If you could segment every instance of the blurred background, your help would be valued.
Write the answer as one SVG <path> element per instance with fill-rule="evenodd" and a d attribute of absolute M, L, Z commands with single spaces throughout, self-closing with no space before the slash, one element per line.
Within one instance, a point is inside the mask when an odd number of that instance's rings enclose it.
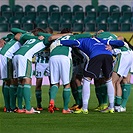
<path fill-rule="evenodd" d="M 120 34 L 122 35 L 129 40 L 131 44 L 133 44 L 132 40 L 133 30 L 133 0 L 79 0 L 0 0 L 0 37 L 1 37 L 9 32 L 12 27 L 15 27 L 23 29 L 29 31 L 35 28 L 36 27 L 45 28 L 49 26 L 49 27 L 53 28 L 54 32 L 58 32 L 62 29 L 68 27 L 66 28 L 71 28 L 73 32 L 95 32 L 101 29 L 105 30 L 106 31 L 115 32 L 117 36 L 118 35 Z"/>

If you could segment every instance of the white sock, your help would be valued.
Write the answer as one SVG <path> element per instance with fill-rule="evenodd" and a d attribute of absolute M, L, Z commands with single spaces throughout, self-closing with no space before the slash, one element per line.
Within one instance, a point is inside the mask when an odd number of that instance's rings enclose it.
<path fill-rule="evenodd" d="M 84 78 L 83 82 L 82 95 L 82 99 L 83 105 L 82 109 L 84 110 L 88 110 L 88 104 L 90 96 L 90 83 L 91 81 L 86 78 Z"/>
<path fill-rule="evenodd" d="M 111 79 L 107 81 L 106 82 L 107 88 L 107 92 L 109 100 L 109 108 L 114 108 L 114 88 L 112 83 L 112 79 Z"/>

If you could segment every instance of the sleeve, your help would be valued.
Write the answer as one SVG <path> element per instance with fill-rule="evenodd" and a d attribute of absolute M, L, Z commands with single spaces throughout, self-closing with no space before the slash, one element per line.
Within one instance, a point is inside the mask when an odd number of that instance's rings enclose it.
<path fill-rule="evenodd" d="M 39 36 L 50 37 L 52 34 L 45 33 L 41 32 L 38 33 Z"/>
<path fill-rule="evenodd" d="M 124 42 L 120 40 L 105 40 L 98 38 L 98 40 L 106 45 L 107 45 L 107 44 L 112 46 L 115 47 L 120 47 L 124 46 Z"/>
<path fill-rule="evenodd" d="M 66 46 L 72 47 L 76 47 L 81 44 L 80 43 L 78 40 L 77 40 L 60 40 L 61 45 Z"/>
<path fill-rule="evenodd" d="M 2 39 L 6 41 L 7 42 L 11 39 L 15 38 L 14 37 L 14 34 L 8 34 L 8 35 L 1 38 Z"/>
<path fill-rule="evenodd" d="M 51 43 L 51 42 L 48 41 L 49 36 L 45 37 L 45 39 L 43 41 L 43 42 L 45 45 L 45 46 L 49 47 Z"/>
<path fill-rule="evenodd" d="M 31 35 L 28 33 L 24 34 L 22 34 L 20 38 L 20 41 L 18 41 L 22 44 L 24 44 L 24 42 L 30 39 L 38 39 L 38 36 Z"/>
<path fill-rule="evenodd" d="M 22 34 L 21 39 L 25 40 L 34 39 L 38 39 L 38 36 L 31 35 L 27 34 Z"/>
<path fill-rule="evenodd" d="M 22 33 L 23 34 L 27 32 L 18 28 L 12 28 L 11 31 L 13 34 Z"/>
<path fill-rule="evenodd" d="M 13 39 L 15 35 L 13 34 L 9 34 L 8 33 L 7 38 L 12 39 Z"/>
<path fill-rule="evenodd" d="M 110 40 L 106 43 L 108 44 L 115 47 L 120 47 L 124 46 L 124 42 L 120 40 Z"/>
<path fill-rule="evenodd" d="M 50 45 L 50 41 L 49 43 L 48 39 L 52 34 L 45 33 L 41 32 L 40 33 L 39 31 L 38 36 L 44 36 L 44 38 L 43 42 L 45 45 L 45 46 L 49 47 Z"/>

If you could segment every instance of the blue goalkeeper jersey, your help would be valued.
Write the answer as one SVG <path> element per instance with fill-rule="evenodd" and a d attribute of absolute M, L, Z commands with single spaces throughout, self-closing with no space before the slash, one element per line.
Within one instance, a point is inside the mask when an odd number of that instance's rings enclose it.
<path fill-rule="evenodd" d="M 112 46 L 119 47 L 123 46 L 124 44 L 124 42 L 119 40 L 115 40 L 113 41 L 109 40 L 105 40 L 98 38 L 81 38 L 83 39 L 73 40 L 61 40 L 60 43 L 64 46 L 76 47 L 78 48 L 86 54 L 90 59 L 98 55 L 103 54 L 112 55 L 111 51 L 107 50 L 106 49 L 106 45 L 109 44 Z"/>

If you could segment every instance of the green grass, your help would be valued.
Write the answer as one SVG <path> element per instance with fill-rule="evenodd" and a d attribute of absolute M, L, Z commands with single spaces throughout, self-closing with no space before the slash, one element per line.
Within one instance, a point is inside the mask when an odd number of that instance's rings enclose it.
<path fill-rule="evenodd" d="M 62 98 L 62 87 L 59 89 L 56 100 L 56 106 L 60 108 L 60 111 L 56 111 L 56 112 L 52 114 L 47 111 L 48 103 L 49 99 L 48 94 L 48 86 L 44 86 L 42 87 L 43 91 L 43 99 L 42 103 L 45 110 L 40 113 L 42 114 L 29 114 L 31 115 L 26 114 L 8 113 L 4 113 L 3 110 L 3 100 L 2 91 L 0 94 L 0 133 L 133 133 L 133 109 L 132 104 L 133 106 L 133 89 L 131 90 L 131 94 L 128 101 L 127 106 L 127 112 L 110 114 L 106 114 L 98 112 L 94 112 L 93 110 L 97 105 L 97 100 L 95 96 L 94 87 L 92 84 L 91 89 L 91 97 L 89 103 L 89 113 L 88 115 L 80 114 L 63 114 L 61 113 L 63 105 Z M 31 100 L 33 108 L 34 107 L 36 107 L 35 95 L 34 91 L 35 87 L 33 85 L 32 90 L 32 95 Z M 70 106 L 74 105 L 74 101 L 72 97 L 71 96 L 71 101 L 69 105 Z"/>

